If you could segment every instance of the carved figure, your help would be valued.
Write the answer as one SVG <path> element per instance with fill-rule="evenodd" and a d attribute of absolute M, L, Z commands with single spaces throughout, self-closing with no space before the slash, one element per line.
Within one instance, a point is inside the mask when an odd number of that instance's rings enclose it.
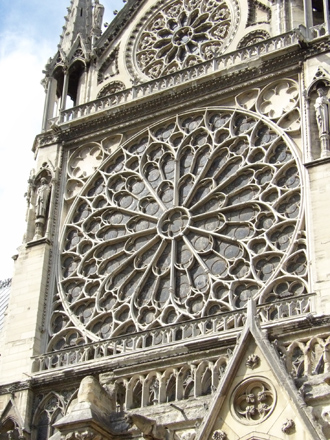
<path fill-rule="evenodd" d="M 36 217 L 45 217 L 46 213 L 47 205 L 50 193 L 50 187 L 48 183 L 46 178 L 42 178 L 41 180 L 41 184 L 38 188 L 37 190 L 36 207 Z"/>
<path fill-rule="evenodd" d="M 126 420 L 129 425 L 134 425 L 143 433 L 143 437 L 148 440 L 165 440 L 169 438 L 169 433 L 167 429 L 162 425 L 157 425 L 156 421 L 148 418 L 144 416 L 136 414 L 130 414 L 126 416 Z"/>
<path fill-rule="evenodd" d="M 93 29 L 96 30 L 101 30 L 104 12 L 104 6 L 98 2 L 100 1 L 99 0 L 95 0 L 94 4 L 93 23 Z"/>
<path fill-rule="evenodd" d="M 315 107 L 315 111 L 321 145 L 321 157 L 326 157 L 330 155 L 330 147 L 329 145 L 330 129 L 329 106 L 330 102 L 327 96 L 327 91 L 323 84 L 317 88 L 317 92 L 318 96 L 316 99 L 314 107 Z"/>
<path fill-rule="evenodd" d="M 48 204 L 51 188 L 47 181 L 45 177 L 41 178 L 40 185 L 37 189 L 36 193 L 35 212 L 36 219 L 35 222 L 35 233 L 34 240 L 39 239 L 43 236 Z"/>
<path fill-rule="evenodd" d="M 318 96 L 315 102 L 315 109 L 317 122 L 320 136 L 324 134 L 329 134 L 330 130 L 329 109 L 329 101 L 325 87 L 321 86 L 322 87 L 317 88 L 317 92 Z"/>

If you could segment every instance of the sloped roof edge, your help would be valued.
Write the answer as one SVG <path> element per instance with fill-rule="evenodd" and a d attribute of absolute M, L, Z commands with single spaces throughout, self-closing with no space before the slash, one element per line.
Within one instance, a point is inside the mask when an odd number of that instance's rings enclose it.
<path fill-rule="evenodd" d="M 127 24 L 133 17 L 137 12 L 148 0 L 128 0 L 124 7 L 123 7 L 111 22 L 107 28 L 97 42 L 95 46 L 95 51 L 98 56 L 101 56 L 114 39 L 119 35 Z"/>

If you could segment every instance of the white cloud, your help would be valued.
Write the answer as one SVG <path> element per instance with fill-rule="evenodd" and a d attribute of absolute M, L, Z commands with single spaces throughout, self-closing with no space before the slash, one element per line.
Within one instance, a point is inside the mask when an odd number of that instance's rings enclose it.
<path fill-rule="evenodd" d="M 0 222 L 0 242 L 1 246 L 0 261 L 0 279 L 11 277 L 13 264 L 11 258 L 16 252 L 16 248 L 21 244 L 23 235 L 25 231 L 25 215 L 26 203 L 24 197 L 30 170 L 33 166 L 33 155 L 31 151 L 34 138 L 40 130 L 44 97 L 44 92 L 40 82 L 45 61 L 51 52 L 49 47 L 43 46 L 34 41 L 16 34 L 2 34 L 0 41 L 0 94 L 1 98 L 0 115 L 1 126 L 0 149 L 0 205 L 1 209 Z"/>
<path fill-rule="evenodd" d="M 0 33 L 0 94 L 1 98 L 0 115 L 1 132 L 0 143 L 0 280 L 12 276 L 13 266 L 12 256 L 17 253 L 17 248 L 21 245 L 26 226 L 25 220 L 26 202 L 24 198 L 30 170 L 34 167 L 31 149 L 35 136 L 40 133 L 41 127 L 44 98 L 44 92 L 40 82 L 42 78 L 42 71 L 47 60 L 55 54 L 66 12 L 65 6 L 69 6 L 69 0 L 63 0 L 47 3 L 43 0 L 33 0 L 32 3 L 24 3 L 21 8 L 8 3 L 2 12 L 3 26 L 4 31 Z M 113 17 L 112 11 L 123 6 L 123 0 L 103 0 L 106 10 L 105 21 L 111 21 Z M 22 24 L 18 32 L 17 21 Z M 24 21 L 23 16 L 28 17 L 29 21 Z M 39 38 L 37 42 L 36 34 Z"/>

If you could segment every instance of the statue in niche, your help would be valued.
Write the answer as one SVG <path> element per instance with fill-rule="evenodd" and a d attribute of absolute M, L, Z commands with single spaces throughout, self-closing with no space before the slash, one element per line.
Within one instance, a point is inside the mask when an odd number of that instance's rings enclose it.
<path fill-rule="evenodd" d="M 330 156 L 330 145 L 329 141 L 330 137 L 330 128 L 329 107 L 330 101 L 327 95 L 327 90 L 323 83 L 317 87 L 317 96 L 314 106 L 321 144 L 321 157 L 326 157 Z"/>
<path fill-rule="evenodd" d="M 104 7 L 103 5 L 99 3 L 99 0 L 95 0 L 94 4 L 93 21 L 93 29 L 94 33 L 101 34 L 101 30 L 104 12 Z"/>
<path fill-rule="evenodd" d="M 44 228 L 46 221 L 48 206 L 49 199 L 51 190 L 51 187 L 45 177 L 40 178 L 40 184 L 37 188 L 36 192 L 35 211 L 35 218 L 36 216 L 35 225 L 35 233 L 34 240 L 42 238 L 44 234 Z"/>

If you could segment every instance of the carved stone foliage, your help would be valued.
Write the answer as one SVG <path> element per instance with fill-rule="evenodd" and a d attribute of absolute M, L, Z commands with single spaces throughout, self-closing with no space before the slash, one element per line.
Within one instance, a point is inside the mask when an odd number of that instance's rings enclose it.
<path fill-rule="evenodd" d="M 101 89 L 97 96 L 97 98 L 101 98 L 112 94 L 117 93 L 125 89 L 125 84 L 120 81 L 113 81 L 108 84 Z"/>
<path fill-rule="evenodd" d="M 82 175 L 80 159 L 69 161 L 70 173 L 79 174 L 81 183 L 87 182 L 73 203 L 61 241 L 60 289 L 51 324 L 52 348 L 65 346 L 74 329 L 76 339 L 97 340 L 209 315 L 243 307 L 251 294 L 262 303 L 306 292 L 306 259 L 301 227 L 302 222 L 299 166 L 287 137 L 275 125 L 266 122 L 253 112 L 223 108 L 212 108 L 181 115 L 150 127 L 115 150 L 88 180 Z"/>
<path fill-rule="evenodd" d="M 213 440 L 227 440 L 227 438 L 228 438 L 226 433 L 225 432 L 220 430 L 217 430 L 213 432 L 212 437 Z"/>
<path fill-rule="evenodd" d="M 139 25 L 141 29 L 136 39 L 137 29 L 131 39 L 137 40 L 133 43 L 136 62 L 136 67 L 147 76 L 153 78 L 168 74 L 201 62 L 223 52 L 235 35 L 239 16 L 237 2 L 226 0 L 219 1 L 213 0 L 172 0 L 165 2 L 160 2 L 157 11 L 146 16 Z"/>
<path fill-rule="evenodd" d="M 259 356 L 253 354 L 249 356 L 248 357 L 245 364 L 248 368 L 253 369 L 260 365 L 260 360 Z"/>
<path fill-rule="evenodd" d="M 281 429 L 284 433 L 288 434 L 293 432 L 295 429 L 295 424 L 293 420 L 291 419 L 287 419 L 283 424 Z"/>
<path fill-rule="evenodd" d="M 233 413 L 242 423 L 253 424 L 258 424 L 267 418 L 273 410 L 276 404 L 276 392 L 270 383 L 263 378 L 256 377 L 252 377 L 241 382 L 233 393 L 232 404 Z"/>

